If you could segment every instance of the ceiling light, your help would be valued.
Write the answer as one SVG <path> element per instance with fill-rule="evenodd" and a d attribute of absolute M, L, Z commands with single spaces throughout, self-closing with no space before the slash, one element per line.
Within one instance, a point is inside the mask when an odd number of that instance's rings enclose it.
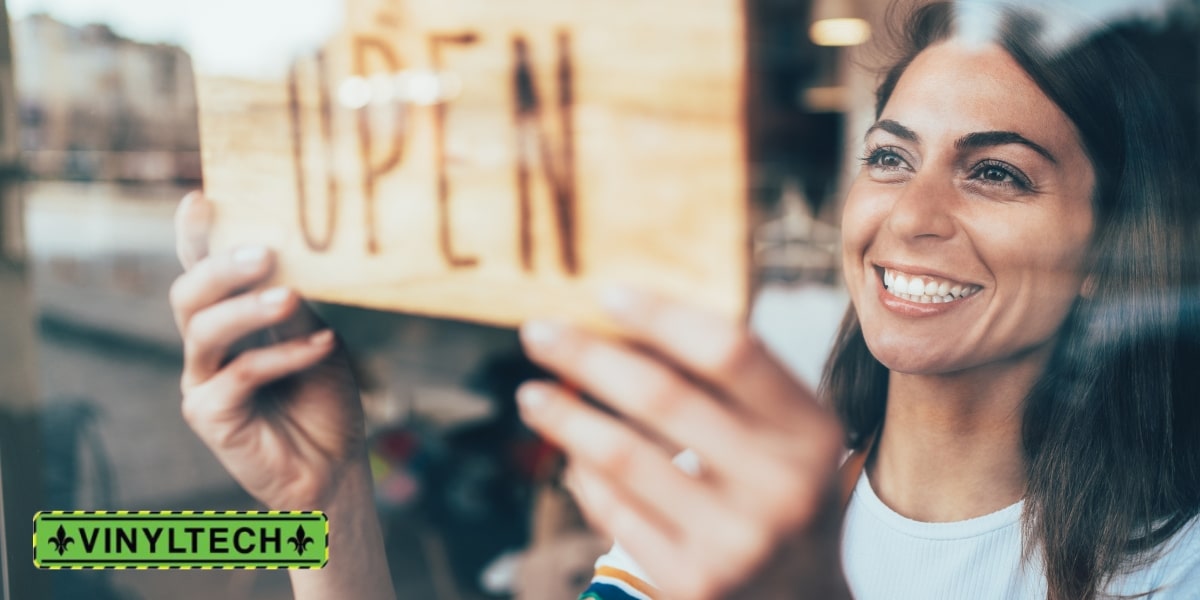
<path fill-rule="evenodd" d="M 812 22 L 810 29 L 810 37 L 815 44 L 822 46 L 852 46 L 862 44 L 869 39 L 871 32 L 870 24 L 860 17 L 851 0 L 816 0 L 813 5 Z"/>

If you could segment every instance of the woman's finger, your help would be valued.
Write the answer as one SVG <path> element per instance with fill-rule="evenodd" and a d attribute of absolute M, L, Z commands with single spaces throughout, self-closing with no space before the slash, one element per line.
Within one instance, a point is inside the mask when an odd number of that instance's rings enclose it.
<path fill-rule="evenodd" d="M 655 437 L 668 441 L 675 449 L 686 448 L 703 462 L 705 477 L 715 484 L 725 504 L 746 511 L 766 511 L 787 524 L 805 519 L 813 509 L 804 501 L 827 484 L 826 477 L 840 455 L 841 433 L 830 415 L 788 415 L 792 419 L 807 419 L 815 423 L 804 424 L 779 422 L 753 430 L 716 400 L 663 363 L 633 349 L 565 325 L 533 322 L 521 331 L 531 358 L 584 390 Z M 812 473 L 813 484 L 806 485 L 805 475 Z M 822 429 L 815 421 L 829 425 Z"/>
<path fill-rule="evenodd" d="M 628 500 L 605 478 L 589 467 L 572 464 L 568 471 L 568 487 L 587 522 L 593 529 L 618 542 L 628 552 L 637 557 L 638 565 L 655 576 L 656 581 L 669 581 L 676 577 L 686 577 L 692 574 L 683 572 L 692 568 L 679 560 L 682 550 L 679 540 L 659 529 L 654 519 Z M 602 582 L 607 576 L 632 586 L 650 597 L 654 592 L 650 582 L 630 580 L 629 574 L 611 572 L 600 566 L 596 573 Z"/>
<path fill-rule="evenodd" d="M 200 435 L 210 441 L 221 425 L 234 425 L 243 423 L 255 392 L 264 385 L 314 367 L 336 347 L 336 338 L 331 330 L 325 329 L 303 338 L 299 338 L 271 346 L 249 350 L 241 354 L 208 380 L 184 392 L 183 411 L 185 418 Z"/>
<path fill-rule="evenodd" d="M 760 340 L 741 324 L 724 317 L 656 296 L 623 288 L 613 288 L 605 292 L 601 301 L 620 328 L 622 334 L 673 361 L 692 375 L 720 389 L 748 413 L 769 421 L 814 410 L 820 410 L 813 393 L 797 381 L 767 350 Z"/>
<path fill-rule="evenodd" d="M 531 359 L 581 388 L 601 402 L 678 449 L 690 448 L 702 455 L 719 462 L 731 456 L 730 449 L 746 448 L 752 436 L 738 416 L 663 362 L 630 347 L 560 323 L 535 321 L 522 328 L 521 338 Z M 731 464 L 713 463 L 718 470 L 739 469 L 745 465 L 735 462 Z"/>
<path fill-rule="evenodd" d="M 175 280 L 169 292 L 169 297 L 177 327 L 185 339 L 190 336 L 190 322 L 196 313 L 232 295 L 240 290 L 252 287 L 265 279 L 270 272 L 274 257 L 268 249 L 254 246 L 239 248 L 229 253 L 207 258 L 197 263 L 188 271 Z"/>
<path fill-rule="evenodd" d="M 770 553 L 772 538 L 755 521 L 733 511 L 715 512 L 687 522 L 680 534 L 672 534 L 659 528 L 653 517 L 628 498 L 626 490 L 612 479 L 587 466 L 573 464 L 570 468 L 570 489 L 590 525 L 618 542 L 652 578 L 664 598 L 705 599 L 721 597 L 744 576 L 746 570 L 765 560 Z M 628 577 L 616 573 L 606 574 L 640 588 L 643 581 L 630 582 Z M 692 498 L 681 498 L 674 501 L 674 506 L 684 506 Z M 603 582 L 606 572 L 602 566 L 596 572 Z"/>
<path fill-rule="evenodd" d="M 177 256 L 186 271 L 208 255 L 208 238 L 213 215 L 212 203 L 198 190 L 186 195 L 181 201 L 175 213 L 175 227 Z"/>
<path fill-rule="evenodd" d="M 275 287 L 259 292 L 246 293 L 231 299 L 219 302 L 197 313 L 192 317 L 185 340 L 185 361 L 182 380 L 185 389 L 205 382 L 220 369 L 234 344 L 252 333 L 285 321 L 297 308 L 299 300 L 291 291 L 283 287 Z"/>
<path fill-rule="evenodd" d="M 806 414 L 796 411 L 778 418 L 765 427 L 758 423 L 754 430 L 719 401 L 662 362 L 635 349 L 560 323 L 530 322 L 521 331 L 529 357 L 583 390 L 654 436 L 678 449 L 686 448 L 701 457 L 707 477 L 719 484 L 725 500 L 734 507 L 778 509 L 781 519 L 789 520 L 797 503 L 786 499 L 780 508 L 758 491 L 788 486 L 800 479 L 798 471 L 809 472 L 822 479 L 830 465 L 836 464 L 841 445 L 841 431 L 832 415 L 816 412 Z M 812 493 L 807 489 L 796 489 L 797 493 Z"/>
<path fill-rule="evenodd" d="M 528 382 L 518 390 L 518 399 L 525 422 L 565 452 L 572 463 L 586 466 L 619 487 L 627 498 L 638 505 L 640 512 L 655 522 L 658 529 L 670 535 L 679 535 L 690 521 L 719 513 L 722 509 L 699 481 L 685 474 L 672 464 L 669 454 L 634 430 L 586 403 L 560 386 L 546 382 Z"/>

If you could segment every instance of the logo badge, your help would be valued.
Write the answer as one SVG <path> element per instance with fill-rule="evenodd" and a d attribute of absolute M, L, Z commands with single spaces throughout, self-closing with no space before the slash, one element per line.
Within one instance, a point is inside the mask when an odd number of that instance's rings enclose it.
<path fill-rule="evenodd" d="M 45 511 L 34 516 L 33 550 L 35 567 L 46 569 L 311 569 L 323 567 L 328 560 L 328 519 L 319 511 Z"/>

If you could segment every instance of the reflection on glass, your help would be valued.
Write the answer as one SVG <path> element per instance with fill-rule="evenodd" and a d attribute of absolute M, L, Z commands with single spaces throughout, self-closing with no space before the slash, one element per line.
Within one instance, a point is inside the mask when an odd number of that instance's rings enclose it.
<path fill-rule="evenodd" d="M 341 0 L 313 2 L 222 0 L 184 3 L 106 0 L 10 1 L 25 205 L 4 202 L 5 215 L 21 213 L 37 323 L 36 367 L 44 452 L 37 455 L 45 509 L 248 509 L 256 506 L 182 420 L 179 405 L 180 340 L 166 298 L 178 267 L 172 219 L 179 198 L 204 185 L 194 73 L 286 82 L 289 69 L 350 25 Z M 472 599 L 513 590 L 522 558 L 537 583 L 520 596 L 534 600 L 578 591 L 603 543 L 586 530 L 557 484 L 558 456 L 519 424 L 511 397 L 518 382 L 539 373 L 519 352 L 511 330 L 321 304 L 320 310 L 354 352 L 367 416 L 369 458 L 395 584 L 407 597 Z M 840 195 L 872 109 L 872 75 L 853 70 L 851 58 L 869 57 L 870 42 L 856 50 L 823 46 L 860 44 L 886 30 L 880 2 L 860 2 L 846 28 L 819 37 L 808 2 L 745 2 L 750 82 L 744 130 L 748 201 L 762 222 L 749 233 L 760 287 L 750 321 L 777 355 L 805 379 L 816 380 L 845 302 L 838 248 Z M 511 75 L 495 85 L 496 102 L 480 120 L 499 134 L 489 141 L 467 126 L 439 152 L 439 172 L 451 179 L 473 164 L 496 171 L 496 180 L 480 185 L 528 201 L 531 187 L 557 183 L 536 170 L 567 153 L 556 134 L 574 122 L 558 113 L 555 79 L 539 74 L 549 143 L 527 89 L 510 94 Z M 452 70 L 398 63 L 377 74 L 347 75 L 329 83 L 339 127 L 366 140 L 369 170 L 397 169 L 403 134 L 421 112 L 460 101 L 452 115 L 467 114 L 479 86 Z M 1197 14 L 1185 2 L 1093 0 L 1045 11 L 1045 41 L 1064 43 L 1108 26 L 1124 27 L 1163 78 L 1190 131 L 1197 130 Z M 223 589 L 230 598 L 290 598 L 288 578 L 281 573 L 175 574 L 131 573 L 56 573 L 54 597 L 201 598 Z M 628 31 L 572 31 L 571 74 L 581 91 L 571 110 L 593 126 L 587 135 L 610 134 L 587 95 L 597 88 L 634 98 L 630 80 L 660 56 L 606 40 L 632 39 Z M 638 129 L 604 152 L 574 157 L 584 177 L 615 155 L 642 151 L 656 159 L 676 159 L 708 141 L 703 135 L 679 141 L 663 134 L 670 116 L 694 132 L 707 95 L 697 86 L 670 115 L 637 115 Z M 997 26 L 994 2 L 963 3 L 963 24 L 988 40 Z M 452 55 L 511 70 L 515 49 L 508 32 L 496 42 L 502 52 Z M 432 3 L 377 1 L 381 23 L 399 6 L 428 11 Z M 324 198 L 324 171 L 300 168 L 302 177 Z M 308 145 L 321 150 L 320 118 L 307 116 Z M 541 61 L 556 57 L 549 28 L 535 46 Z M 316 98 L 315 70 L 305 67 L 301 92 Z M 681 10 L 657 26 L 680 27 L 691 14 Z M 513 16 L 513 28 L 539 22 L 539 15 Z M 525 168 L 523 179 L 506 169 L 514 157 Z M 248 125 L 236 134 L 251 142 L 260 129 Z M 687 211 L 675 211 L 664 227 L 682 224 Z M 568 535 L 530 543 L 538 531 Z M 566 257 L 543 261 L 566 273 Z M 708 67 L 683 61 L 702 80 Z M 11 256 L 12 233 L 4 233 L 4 257 Z M 516 273 L 534 259 L 513 258 Z M 6 515 L 9 523 L 24 522 L 28 515 Z M 561 520 L 537 523 L 548 512 Z M 709 175 L 695 167 L 688 177 Z"/>

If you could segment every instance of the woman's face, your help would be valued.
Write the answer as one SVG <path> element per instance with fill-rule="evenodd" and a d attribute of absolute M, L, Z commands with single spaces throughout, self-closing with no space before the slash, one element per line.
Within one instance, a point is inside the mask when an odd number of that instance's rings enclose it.
<path fill-rule="evenodd" d="M 1072 123 L 1005 51 L 995 45 L 971 49 L 951 40 L 922 51 L 902 76 L 881 116 L 866 134 L 863 166 L 848 195 L 843 222 L 843 259 L 849 291 L 871 353 L 892 371 L 931 374 L 950 373 L 1029 355 L 1051 341 L 1082 287 L 1085 254 L 1093 231 L 1092 192 L 1095 175 Z"/>

